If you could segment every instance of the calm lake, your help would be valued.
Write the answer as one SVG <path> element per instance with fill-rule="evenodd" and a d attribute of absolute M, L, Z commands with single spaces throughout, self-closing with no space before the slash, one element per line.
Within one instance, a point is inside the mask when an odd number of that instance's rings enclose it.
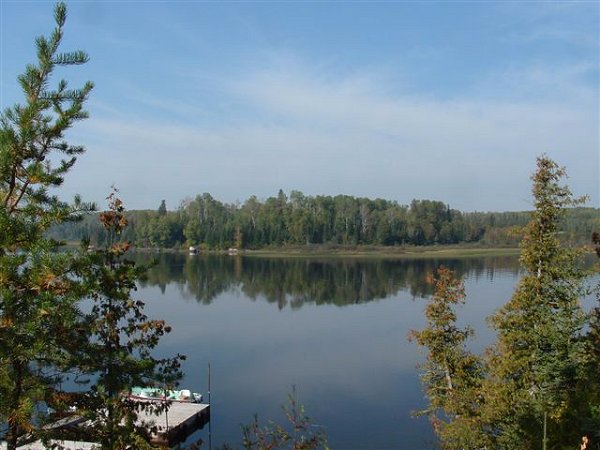
<path fill-rule="evenodd" d="M 417 367 L 424 357 L 415 344 L 407 341 L 408 331 L 424 327 L 423 310 L 431 289 L 425 282 L 426 275 L 442 264 L 466 278 L 467 303 L 459 310 L 460 324 L 470 324 L 476 331 L 475 350 L 483 349 L 493 338 L 484 320 L 511 296 L 519 275 L 517 257 L 393 260 L 371 259 L 274 259 L 246 257 L 162 254 L 136 256 L 141 262 L 155 256 L 158 262 L 135 296 L 146 301 L 148 316 L 167 319 L 174 331 L 161 342 L 159 354 L 186 353 L 184 386 L 207 396 L 208 362 L 211 366 L 211 425 L 191 436 L 205 440 L 204 448 L 217 448 L 226 442 L 236 447 L 241 443 L 240 424 L 249 424 L 256 412 L 262 422 L 272 419 L 283 423 L 281 408 L 293 386 L 308 415 L 325 428 L 332 449 L 423 449 L 431 447 L 433 432 L 425 418 L 415 418 L 410 414 L 425 405 Z"/>

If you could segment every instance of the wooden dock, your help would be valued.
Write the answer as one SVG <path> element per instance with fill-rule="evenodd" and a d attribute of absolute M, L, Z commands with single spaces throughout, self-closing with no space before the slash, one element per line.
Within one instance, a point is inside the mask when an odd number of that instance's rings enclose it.
<path fill-rule="evenodd" d="M 173 402 L 168 411 L 164 412 L 157 416 L 143 412 L 140 413 L 139 419 L 149 422 L 153 422 L 157 427 L 157 433 L 152 436 L 151 441 L 153 444 L 160 445 L 172 446 L 182 442 L 190 435 L 197 430 L 201 429 L 210 419 L 210 405 L 206 404 L 177 402 Z"/>
<path fill-rule="evenodd" d="M 99 444 L 94 443 L 77 441 L 61 440 L 54 440 L 50 442 L 60 445 L 60 448 L 67 450 L 101 450 Z M 21 450 L 46 450 L 46 448 L 40 440 L 35 442 L 19 446 L 18 448 Z M 6 444 L 2 443 L 0 446 L 0 450 L 6 450 Z"/>
<path fill-rule="evenodd" d="M 197 430 L 201 429 L 210 419 L 210 405 L 199 403 L 172 402 L 168 410 L 157 415 L 144 412 L 139 412 L 139 420 L 145 422 L 154 424 L 158 430 L 151 437 L 151 444 L 171 447 L 186 440 L 187 437 Z M 61 430 L 71 430 L 75 427 L 80 427 L 83 433 L 88 422 L 79 416 L 75 415 L 60 420 L 52 424 L 51 428 L 56 429 L 56 438 L 52 442 L 60 444 L 65 450 L 100 450 L 100 445 L 91 442 L 68 440 L 61 440 Z M 39 441 L 18 446 L 23 450 L 46 450 L 45 446 Z M 0 443 L 0 450 L 6 450 L 6 443 Z"/>

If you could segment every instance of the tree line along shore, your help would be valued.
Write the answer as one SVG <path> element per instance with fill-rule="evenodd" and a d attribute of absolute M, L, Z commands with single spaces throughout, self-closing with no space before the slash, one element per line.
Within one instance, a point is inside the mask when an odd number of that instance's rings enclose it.
<path fill-rule="evenodd" d="M 127 213 L 129 224 L 123 236 L 140 248 L 187 249 L 190 245 L 205 251 L 217 251 L 232 248 L 274 253 L 301 254 L 305 253 L 344 254 L 387 254 L 391 256 L 403 254 L 422 254 L 424 245 L 427 251 L 450 251 L 460 254 L 481 252 L 481 248 L 517 248 L 523 235 L 523 228 L 530 220 L 531 212 L 461 212 L 440 201 L 430 200 L 414 200 L 408 205 L 402 205 L 395 201 L 354 197 L 346 195 L 328 196 L 307 196 L 296 190 L 287 195 L 281 189 L 277 195 L 261 201 L 254 195 L 242 203 L 224 203 L 205 193 L 182 202 L 176 210 L 168 210 L 164 199 L 156 210 L 132 210 Z M 579 245 L 588 243 L 591 235 L 600 222 L 600 208 L 577 207 L 569 209 L 560 225 L 559 236 L 564 243 Z M 82 221 L 61 223 L 49 230 L 49 237 L 70 242 L 88 238 L 95 246 L 106 243 L 107 236 L 94 214 L 84 217 Z"/>

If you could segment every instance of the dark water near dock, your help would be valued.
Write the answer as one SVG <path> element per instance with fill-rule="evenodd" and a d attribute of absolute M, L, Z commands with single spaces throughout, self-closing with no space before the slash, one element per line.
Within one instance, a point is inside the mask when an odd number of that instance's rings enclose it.
<path fill-rule="evenodd" d="M 146 301 L 149 316 L 168 320 L 174 331 L 161 342 L 160 353 L 171 354 L 179 352 L 186 354 L 184 386 L 204 394 L 207 390 L 207 364 L 211 362 L 211 444 L 214 449 L 226 442 L 238 447 L 241 439 L 240 423 L 250 423 L 255 412 L 263 422 L 269 418 L 282 423 L 281 407 L 294 384 L 299 399 L 310 417 L 325 427 L 332 449 L 426 449 L 434 438 L 426 418 L 412 418 L 411 412 L 425 406 L 416 366 L 424 358 L 414 344 L 406 341 L 409 330 L 422 328 L 425 299 L 431 292 L 425 281 L 426 274 L 442 264 L 465 276 L 467 301 L 459 313 L 462 323 L 469 323 L 477 332 L 473 349 L 483 349 L 493 338 L 484 319 L 509 298 L 518 279 L 517 257 L 396 260 L 370 259 L 278 259 L 219 256 L 163 254 L 137 256 L 141 261 L 155 255 L 159 262 L 135 296 Z M 193 436 L 203 438 L 208 449 L 208 426 Z"/>

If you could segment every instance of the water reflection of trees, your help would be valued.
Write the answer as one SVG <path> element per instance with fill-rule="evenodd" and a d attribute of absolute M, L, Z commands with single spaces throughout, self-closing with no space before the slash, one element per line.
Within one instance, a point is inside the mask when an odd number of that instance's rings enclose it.
<path fill-rule="evenodd" d="M 280 309 L 288 306 L 294 309 L 300 308 L 306 303 L 343 306 L 368 302 L 406 291 L 416 298 L 431 295 L 431 288 L 426 282 L 426 275 L 443 264 L 461 276 L 467 275 L 476 279 L 484 277 L 492 280 L 500 272 L 519 273 L 516 257 L 465 258 L 459 259 L 406 259 L 392 260 L 370 259 L 309 259 L 257 258 L 238 256 L 227 256 L 166 254 L 150 255 L 135 255 L 142 262 L 148 262 L 154 257 L 155 265 L 150 271 L 144 285 L 159 286 L 163 293 L 169 284 L 175 284 L 185 297 L 191 297 L 204 304 L 209 304 L 220 294 L 227 291 L 239 290 L 252 299 L 265 298 L 268 302 L 277 304 Z"/>

